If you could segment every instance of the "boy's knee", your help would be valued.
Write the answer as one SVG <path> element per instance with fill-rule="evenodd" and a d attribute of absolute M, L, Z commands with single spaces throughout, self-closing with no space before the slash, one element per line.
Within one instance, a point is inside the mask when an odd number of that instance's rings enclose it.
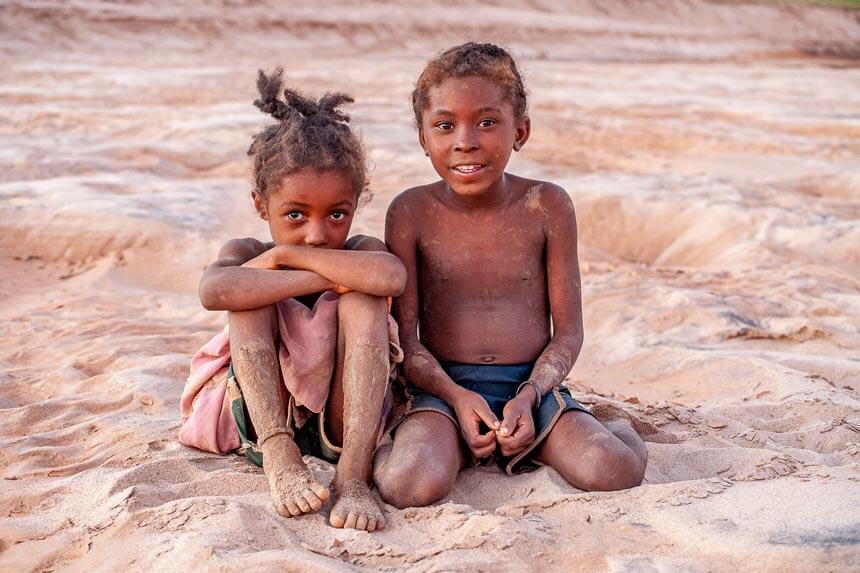
<path fill-rule="evenodd" d="M 610 447 L 596 446 L 590 449 L 584 457 L 585 465 L 584 472 L 581 472 L 579 486 L 589 491 L 614 491 L 632 488 L 641 484 L 644 478 L 645 466 L 630 449 L 622 445 L 614 445 Z"/>
<path fill-rule="evenodd" d="M 376 477 L 376 484 L 382 498 L 388 503 L 400 509 L 408 507 L 416 507 L 429 505 L 444 497 L 452 488 L 457 475 L 452 476 L 441 465 L 432 465 L 428 463 L 428 458 L 411 460 L 411 463 L 400 463 L 389 461 Z"/>

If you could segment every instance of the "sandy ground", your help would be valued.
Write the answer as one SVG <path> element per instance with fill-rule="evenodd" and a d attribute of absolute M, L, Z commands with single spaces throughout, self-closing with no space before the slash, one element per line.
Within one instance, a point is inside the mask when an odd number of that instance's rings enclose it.
<path fill-rule="evenodd" d="M 322 9 L 311 3 L 41 1 L 6 0 L 0 8 L 0 323 L 0 562 L 2 571 L 95 570 L 401 570 L 441 571 L 604 570 L 621 571 L 860 570 L 860 170 L 860 19 L 857 11 L 688 1 L 499 2 L 480 8 L 429 8 L 417 1 L 358 2 Z M 251 211 L 246 146 L 265 118 L 252 107 L 255 69 L 283 63 L 292 82 L 310 92 L 341 89 L 355 94 L 354 118 L 371 150 L 375 199 L 358 217 L 354 231 L 381 235 L 385 208 L 397 191 L 434 177 L 416 142 L 407 97 L 424 60 L 443 47 L 471 38 L 505 42 L 519 55 L 531 92 L 532 139 L 511 165 L 512 172 L 557 181 L 569 190 L 577 207 L 584 278 L 586 344 L 567 384 L 583 402 L 609 401 L 655 427 L 645 485 L 622 493 L 583 493 L 548 468 L 510 478 L 489 467 L 465 471 L 449 498 L 433 507 L 388 511 L 389 528 L 381 534 L 336 530 L 327 525 L 328 506 L 319 514 L 286 521 L 273 511 L 263 473 L 239 457 L 206 455 L 177 444 L 178 402 L 190 356 L 226 319 L 201 309 L 194 290 L 202 270 L 227 238 L 266 233 Z M 323 479 L 331 479 L 333 466 L 310 458 L 311 468 Z"/>

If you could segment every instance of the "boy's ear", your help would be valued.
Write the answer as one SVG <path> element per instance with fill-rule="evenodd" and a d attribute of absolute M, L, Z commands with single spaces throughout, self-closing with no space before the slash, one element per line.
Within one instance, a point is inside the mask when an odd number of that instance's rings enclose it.
<path fill-rule="evenodd" d="M 429 152 L 427 148 L 424 136 L 423 130 L 420 126 L 418 129 L 418 137 L 419 143 L 421 146 L 424 152 L 425 156 L 429 156 Z"/>
<path fill-rule="evenodd" d="M 255 210 L 262 219 L 268 221 L 267 205 L 265 201 L 258 191 L 253 190 L 251 194 Z"/>
<path fill-rule="evenodd" d="M 517 127 L 515 140 L 513 146 L 514 151 L 519 151 L 524 146 L 528 139 L 530 134 L 530 119 L 528 116 L 524 116 L 520 121 Z"/>

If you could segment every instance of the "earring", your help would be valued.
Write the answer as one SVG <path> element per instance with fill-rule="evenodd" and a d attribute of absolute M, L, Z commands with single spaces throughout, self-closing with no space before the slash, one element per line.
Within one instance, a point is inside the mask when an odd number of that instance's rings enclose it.
<path fill-rule="evenodd" d="M 429 150 L 428 152 L 425 148 L 424 155 L 428 157 L 429 157 Z"/>

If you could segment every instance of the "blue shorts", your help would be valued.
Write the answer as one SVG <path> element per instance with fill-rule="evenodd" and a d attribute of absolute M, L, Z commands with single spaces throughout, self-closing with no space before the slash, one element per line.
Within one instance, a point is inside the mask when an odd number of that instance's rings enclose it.
<path fill-rule="evenodd" d="M 507 402 L 515 396 L 517 388 L 530 376 L 533 367 L 532 363 L 508 365 L 477 365 L 452 362 L 440 362 L 443 369 L 453 381 L 465 388 L 481 395 L 499 420 L 503 418 L 502 413 Z M 588 409 L 573 399 L 568 389 L 564 387 L 559 387 L 544 395 L 539 406 L 533 413 L 535 428 L 535 440 L 525 450 L 510 458 L 498 458 L 509 475 L 513 473 L 514 468 L 529 457 L 549 434 L 563 413 L 570 410 L 576 410 L 591 414 Z M 409 391 L 412 396 L 407 416 L 420 411 L 433 411 L 445 415 L 460 429 L 454 410 L 442 399 L 410 386 Z"/>

